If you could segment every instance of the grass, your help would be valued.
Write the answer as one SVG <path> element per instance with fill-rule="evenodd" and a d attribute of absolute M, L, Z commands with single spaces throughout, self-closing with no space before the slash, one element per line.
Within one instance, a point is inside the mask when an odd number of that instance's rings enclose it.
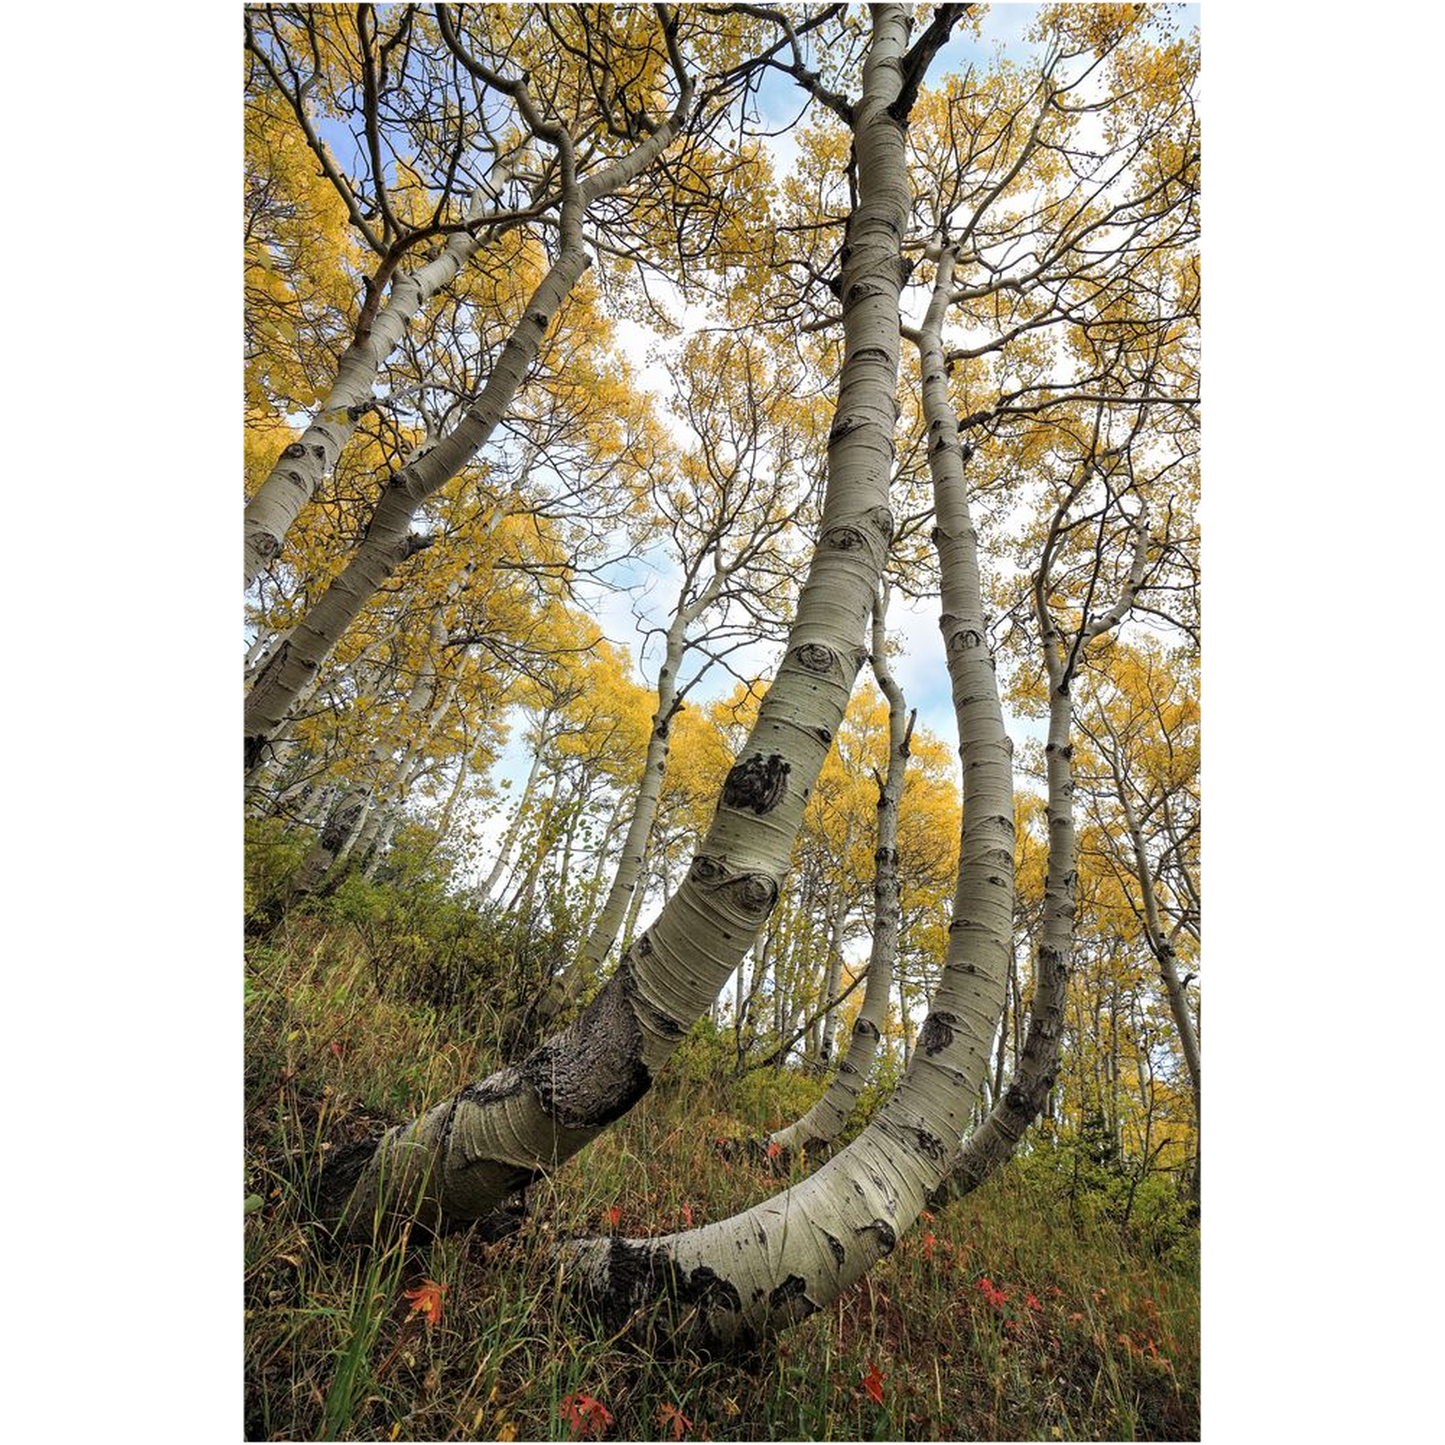
<path fill-rule="evenodd" d="M 317 926 L 292 928 L 247 962 L 246 1192 L 264 1200 L 246 1219 L 246 1437 L 253 1439 L 465 1440 L 476 1439 L 1198 1439 L 1199 1423 L 1197 1234 L 1176 1241 L 1162 1255 L 1072 1207 L 1056 1172 L 1018 1160 L 972 1197 L 923 1222 L 853 1291 L 749 1359 L 714 1360 L 657 1351 L 615 1338 L 581 1308 L 554 1264 L 552 1242 L 572 1234 L 657 1234 L 724 1217 L 785 1185 L 744 1160 L 723 1158 L 716 1141 L 780 1122 L 798 1106 L 799 1080 L 783 1077 L 774 1087 L 756 1075 L 740 1090 L 683 1050 L 676 1069 L 630 1114 L 533 1192 L 530 1214 L 518 1235 L 490 1245 L 469 1234 L 378 1252 L 335 1251 L 311 1224 L 313 1175 L 325 1153 L 432 1102 L 493 1067 L 487 1019 L 456 1019 L 384 998 L 346 934 Z M 432 1324 L 406 1297 L 427 1279 L 443 1286 L 441 1319 Z"/>

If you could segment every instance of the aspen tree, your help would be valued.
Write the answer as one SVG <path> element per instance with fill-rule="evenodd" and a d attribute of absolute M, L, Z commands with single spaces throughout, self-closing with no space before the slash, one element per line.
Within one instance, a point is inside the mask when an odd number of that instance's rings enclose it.
<path fill-rule="evenodd" d="M 548 327 L 591 261 L 583 234 L 590 206 L 634 183 L 681 133 L 693 107 L 694 80 L 675 44 L 676 18 L 667 7 L 657 7 L 677 85 L 673 110 L 619 157 L 583 175 L 578 171 L 578 140 L 563 121 L 543 115 L 526 81 L 496 72 L 468 52 L 443 5 L 437 9 L 445 41 L 468 71 L 493 92 L 509 97 L 531 135 L 551 148 L 556 158 L 560 204 L 557 219 L 559 246 L 546 272 L 526 304 L 485 383 L 447 434 L 392 475 L 371 517 L 361 545 L 331 585 L 313 605 L 255 679 L 245 701 L 246 764 L 251 767 L 283 723 L 296 698 L 385 579 L 431 540 L 411 530 L 416 509 L 454 477 L 489 440 L 539 353 Z"/>
<path fill-rule="evenodd" d="M 637 1101 L 694 1022 L 707 1010 L 755 938 L 775 903 L 808 797 L 867 651 L 862 642 L 893 529 L 887 491 L 895 454 L 900 292 L 906 272 L 901 250 L 909 212 L 904 126 L 928 64 L 962 11 L 942 5 L 912 50 L 907 43 L 911 20 L 903 5 L 876 5 L 857 104 L 836 101 L 854 136 L 858 202 L 849 223 L 840 281 L 845 347 L 834 423 L 829 434 L 827 486 L 817 540 L 777 675 L 762 703 L 746 748 L 724 784 L 716 817 L 686 878 L 577 1020 L 520 1061 L 387 1134 L 371 1152 L 332 1165 L 331 1194 L 340 1198 L 347 1228 L 368 1235 L 376 1215 L 416 1209 L 430 1222 L 475 1220 L 525 1183 L 556 1167 Z M 975 1045 L 978 1017 L 934 1025 L 928 1042 L 960 1053 Z M 944 1073 L 931 1063 L 919 1088 L 951 1113 Z M 856 1251 L 852 1268 L 864 1268 L 887 1241 L 880 1235 Z M 915 1180 L 909 1194 L 926 1188 L 926 1173 Z M 993 1021 L 978 1056 L 986 1057 Z"/>
<path fill-rule="evenodd" d="M 784 1156 L 829 1146 L 843 1129 L 869 1077 L 878 1049 L 892 985 L 899 922 L 898 819 L 915 713 L 905 717 L 906 700 L 888 668 L 886 623 L 887 595 L 886 583 L 874 608 L 871 666 L 889 707 L 889 745 L 886 779 L 879 781 L 875 854 L 873 927 L 864 1000 L 834 1078 L 820 1099 L 799 1120 L 769 1136 L 769 1145 L 776 1144 Z"/>

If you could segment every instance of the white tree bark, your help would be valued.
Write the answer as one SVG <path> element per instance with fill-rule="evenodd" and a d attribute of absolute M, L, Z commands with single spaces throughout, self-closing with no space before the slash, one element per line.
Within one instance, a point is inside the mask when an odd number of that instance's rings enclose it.
<path fill-rule="evenodd" d="M 1068 504 L 1057 511 L 1034 584 L 1034 600 L 1049 682 L 1049 729 L 1045 748 L 1049 844 L 1044 907 L 1029 1026 L 1014 1079 L 964 1146 L 945 1186 L 934 1195 L 937 1206 L 971 1192 L 1012 1156 L 1030 1124 L 1042 1112 L 1056 1077 L 1073 941 L 1077 876 L 1073 810 L 1072 685 L 1083 646 L 1116 627 L 1132 605 L 1144 575 L 1148 539 L 1142 515 L 1135 522 L 1135 549 L 1129 577 L 1115 605 L 1094 618 L 1085 617 L 1073 645 L 1068 645 L 1048 603 L 1050 560 Z"/>
<path fill-rule="evenodd" d="M 543 754 L 548 742 L 548 730 L 553 711 L 549 706 L 539 716 L 536 748 L 533 752 L 529 772 L 498 850 L 493 866 L 480 888 L 480 895 L 483 900 L 490 899 L 505 870 L 535 790 L 542 765 Z"/>
<path fill-rule="evenodd" d="M 981 633 L 972 645 L 959 642 L 960 617 L 945 618 L 964 760 L 964 820 L 954 918 L 942 979 L 908 1070 L 895 1093 L 864 1133 L 802 1183 L 729 1220 L 652 1241 L 586 1241 L 566 1253 L 590 1290 L 615 1316 L 666 1298 L 689 1327 L 710 1341 L 728 1344 L 783 1327 L 831 1303 L 897 1242 L 944 1176 L 986 1071 L 1005 986 L 1011 918 L 1013 835 L 1011 749 L 997 708 L 977 707 L 971 691 L 992 668 Z M 879 78 L 894 72 L 907 24 L 899 7 L 877 5 L 858 118 L 857 143 L 861 196 L 879 132 L 869 128 L 868 101 L 889 86 Z"/>
<path fill-rule="evenodd" d="M 251 767 L 284 722 L 296 698 L 379 587 L 424 542 L 409 531 L 417 509 L 461 470 L 487 443 L 539 353 L 546 330 L 590 262 L 583 240 L 583 221 L 589 204 L 631 182 L 657 159 L 679 133 L 691 105 L 692 88 L 685 84 L 676 109 L 649 137 L 619 159 L 580 182 L 575 177 L 570 136 L 559 127 L 541 127 L 557 144 L 563 168 L 560 248 L 504 347 L 480 395 L 469 405 L 452 431 L 435 445 L 410 459 L 391 479 L 376 508 L 361 546 L 256 678 L 245 701 L 246 766 Z"/>
<path fill-rule="evenodd" d="M 371 806 L 371 797 L 367 787 L 351 786 L 330 815 L 288 886 L 285 907 L 289 908 L 302 899 L 316 893 L 350 853 L 364 825 Z"/>
<path fill-rule="evenodd" d="M 657 704 L 647 746 L 644 769 L 617 870 L 604 905 L 579 955 L 585 971 L 592 972 L 602 963 L 617 937 L 638 881 L 644 855 L 656 817 L 666 763 L 670 724 L 676 711 L 678 675 L 686 648 L 686 631 L 693 609 L 684 609 L 680 604 L 667 631 L 664 656 L 659 673 Z"/>
<path fill-rule="evenodd" d="M 1117 757 L 1111 752 L 1109 762 L 1124 813 L 1134 858 L 1136 878 L 1140 886 L 1146 939 L 1155 958 L 1189 1073 L 1195 1112 L 1196 1145 L 1195 1165 L 1191 1181 L 1194 1198 L 1198 1203 L 1202 1168 L 1202 1105 L 1200 1045 L 1184 986 L 1179 976 L 1174 944 L 1161 919 L 1151 866 L 1141 826 Z"/>
<path fill-rule="evenodd" d="M 482 224 L 489 204 L 495 204 L 511 172 L 511 160 L 498 161 L 471 198 L 466 219 L 477 223 L 476 229 L 452 234 L 437 257 L 415 271 L 399 274 L 392 283 L 386 304 L 379 309 L 366 333 L 358 333 L 340 359 L 334 381 L 315 418 L 285 450 L 246 507 L 244 517 L 244 585 L 248 590 L 263 567 L 278 554 L 287 532 L 333 466 L 371 400 L 373 388 L 383 363 L 399 344 L 411 320 L 444 287 L 454 279 L 482 245 Z"/>
<path fill-rule="evenodd" d="M 899 887 L 897 842 L 898 816 L 909 749 L 912 721 L 904 716 L 906 704 L 901 690 L 888 669 L 886 655 L 886 594 L 874 609 L 872 664 L 878 683 L 889 703 L 890 744 L 886 778 L 880 787 L 876 833 L 873 930 L 864 1000 L 836 1074 L 822 1097 L 796 1122 L 772 1134 L 767 1142 L 778 1145 L 783 1157 L 816 1150 L 831 1144 L 845 1126 L 873 1068 L 891 991 L 899 925 Z"/>
<path fill-rule="evenodd" d="M 387 1134 L 369 1156 L 337 1160 L 327 1195 L 342 1204 L 344 1228 L 368 1235 L 377 1216 L 411 1215 L 432 1223 L 478 1219 L 521 1186 L 553 1169 L 633 1106 L 730 977 L 777 900 L 806 805 L 866 654 L 863 638 L 893 530 L 887 490 L 895 453 L 900 291 L 906 271 L 900 251 L 910 207 L 903 125 L 888 109 L 903 92 L 907 15 L 900 5 L 879 5 L 856 120 L 858 204 L 850 220 L 841 276 L 844 352 L 837 408 L 829 439 L 827 489 L 818 537 L 782 662 L 739 760 L 728 775 L 714 820 L 683 882 L 577 1019 L 522 1060 Z M 869 1233 L 892 1206 L 876 1192 L 855 1262 L 860 1271 L 893 1237 L 891 1229 Z M 951 1110 L 950 1069 L 930 1061 L 917 1088 Z M 980 1024 L 941 1020 L 929 1037 L 963 1050 Z M 921 1203 L 926 1171 L 906 1189 Z M 891 1167 L 879 1161 L 879 1186 Z M 993 1035 L 989 1019 L 980 1055 Z"/>

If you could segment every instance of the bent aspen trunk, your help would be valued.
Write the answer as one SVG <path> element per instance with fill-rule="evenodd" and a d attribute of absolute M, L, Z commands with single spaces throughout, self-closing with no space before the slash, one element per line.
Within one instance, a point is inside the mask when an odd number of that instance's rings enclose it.
<path fill-rule="evenodd" d="M 903 129 L 887 108 L 899 95 L 907 20 L 902 6 L 878 6 L 857 121 L 858 204 L 850 220 L 841 284 L 845 349 L 835 418 L 829 435 L 827 485 L 819 532 L 781 663 L 742 753 L 725 781 L 714 820 L 684 879 L 578 1018 L 527 1056 L 386 1135 L 365 1161 L 358 1156 L 334 1176 L 329 1198 L 342 1197 L 343 1228 L 366 1237 L 379 1220 L 416 1213 L 425 1223 L 476 1220 L 520 1187 L 555 1168 L 633 1106 L 730 977 L 776 903 L 807 803 L 867 652 L 862 642 L 893 531 L 887 489 L 894 461 L 903 236 L 910 208 Z"/>
<path fill-rule="evenodd" d="M 1073 799 L 1071 686 L 1081 646 L 1113 629 L 1127 612 L 1143 578 L 1147 539 L 1142 519 L 1137 520 L 1134 559 L 1123 593 L 1113 607 L 1093 620 L 1085 618 L 1075 646 L 1068 648 L 1047 603 L 1050 550 L 1064 513 L 1058 512 L 1034 586 L 1035 607 L 1049 682 L 1049 731 L 1045 748 L 1049 844 L 1044 907 L 1029 1024 L 1015 1077 L 964 1146 L 944 1187 L 932 1199 L 938 1207 L 971 1192 L 1012 1156 L 1030 1124 L 1043 1111 L 1056 1078 L 1072 950 L 1077 878 Z"/>
<path fill-rule="evenodd" d="M 959 872 L 943 976 L 906 1074 L 894 1094 L 863 1134 L 798 1185 L 728 1220 L 663 1239 L 586 1241 L 564 1251 L 590 1293 L 615 1317 L 665 1300 L 676 1306 L 677 1318 L 710 1342 L 731 1345 L 789 1325 L 828 1305 L 891 1248 L 919 1214 L 930 1191 L 944 1178 L 988 1065 L 1005 986 L 1012 907 L 1012 752 L 998 712 L 976 706 L 969 688 L 981 670 L 992 674 L 987 647 L 949 648 L 965 684 L 956 689 L 964 767 L 964 807 Z M 857 117 L 860 178 L 864 167 L 869 81 L 890 64 L 886 48 L 892 35 L 907 34 L 901 7 L 874 6 L 874 38 L 865 67 L 864 98 Z"/>

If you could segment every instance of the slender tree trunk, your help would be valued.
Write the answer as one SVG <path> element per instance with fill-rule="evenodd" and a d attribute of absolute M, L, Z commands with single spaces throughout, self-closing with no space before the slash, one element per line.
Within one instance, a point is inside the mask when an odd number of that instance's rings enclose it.
<path fill-rule="evenodd" d="M 493 867 L 481 887 L 481 896 L 488 900 L 502 877 L 519 834 L 541 770 L 543 754 L 547 743 L 547 727 L 552 715 L 551 708 L 542 713 L 538 728 L 538 743 L 532 757 L 529 773 L 499 848 Z"/>
<path fill-rule="evenodd" d="M 813 1151 L 832 1144 L 847 1122 L 871 1072 L 879 1044 L 892 984 L 899 920 L 899 887 L 897 841 L 898 819 L 913 720 L 904 716 L 905 701 L 901 690 L 887 669 L 885 620 L 886 600 L 881 600 L 874 612 L 872 666 L 889 704 L 890 745 L 886 779 L 880 786 L 875 857 L 873 933 L 864 1001 L 836 1075 L 822 1097 L 795 1123 L 774 1133 L 769 1140 L 787 1154 Z"/>
<path fill-rule="evenodd" d="M 388 814 L 369 856 L 361 869 L 361 876 L 368 881 L 372 880 L 386 856 L 397 826 L 396 814 Z"/>
<path fill-rule="evenodd" d="M 383 810 L 373 801 L 366 811 L 365 820 L 352 841 L 337 857 L 327 875 L 327 884 L 339 878 L 348 861 L 359 866 L 359 870 L 364 876 L 366 872 L 365 865 L 379 836 L 384 820 Z"/>
<path fill-rule="evenodd" d="M 289 885 L 285 905 L 288 909 L 302 899 L 318 892 L 348 854 L 362 827 L 369 809 L 370 795 L 367 789 L 358 785 L 350 788 L 331 814 Z"/>
<path fill-rule="evenodd" d="M 413 536 L 410 529 L 417 509 L 461 470 L 489 440 L 539 353 L 547 328 L 591 261 L 583 240 L 583 218 L 591 202 L 631 182 L 671 144 L 691 107 L 692 87 L 685 83 L 675 112 L 633 150 L 579 184 L 571 174 L 571 141 L 562 132 L 558 141 L 565 159 L 559 250 L 498 357 L 485 386 L 447 436 L 406 463 L 387 483 L 359 548 L 256 679 L 245 702 L 246 765 L 248 769 L 265 750 L 294 705 L 297 694 L 311 680 L 349 626 L 380 587 L 427 539 Z"/>
<path fill-rule="evenodd" d="M 657 872 L 651 865 L 651 849 L 644 853 L 642 873 L 631 899 L 623 929 L 623 952 L 631 948 L 635 938 L 642 908 L 649 889 Z"/>
<path fill-rule="evenodd" d="M 410 459 L 390 480 L 373 513 L 364 539 L 347 565 L 302 619 L 256 679 L 246 700 L 245 727 L 248 766 L 261 756 L 289 714 L 296 699 L 379 588 L 427 539 L 412 536 L 411 524 L 418 507 L 464 467 L 488 441 L 539 352 L 546 328 L 590 261 L 579 241 L 561 252 L 528 303 L 524 316 L 505 345 L 481 394 L 446 438 Z"/>
<path fill-rule="evenodd" d="M 464 753 L 458 760 L 457 775 L 440 813 L 437 826 L 439 838 L 445 838 L 449 830 L 456 805 L 460 798 L 469 772 L 467 755 Z"/>
<path fill-rule="evenodd" d="M 1005 1009 L 999 1032 L 990 1103 L 995 1101 L 1002 1095 L 1009 1038 L 1009 1015 L 1017 1008 L 1017 981 L 1015 960 L 1011 951 Z"/>
<path fill-rule="evenodd" d="M 681 609 L 669 629 L 664 659 L 659 675 L 658 698 L 646 752 L 644 767 L 618 866 L 608 897 L 578 957 L 583 973 L 590 975 L 601 965 L 618 934 L 637 886 L 644 856 L 656 816 L 666 764 L 670 724 L 675 711 L 677 681 L 685 647 L 685 623 Z"/>
<path fill-rule="evenodd" d="M 903 7 L 879 5 L 867 60 L 855 134 L 858 204 L 850 219 L 840 285 L 845 348 L 820 530 L 782 660 L 739 760 L 725 782 L 715 817 L 685 879 L 577 1019 L 526 1057 L 385 1136 L 370 1154 L 333 1167 L 328 1197 L 342 1203 L 346 1228 L 368 1236 L 377 1217 L 407 1216 L 414 1207 L 426 1222 L 478 1219 L 523 1185 L 555 1168 L 633 1106 L 732 974 L 776 903 L 806 806 L 866 653 L 863 638 L 892 534 L 887 490 L 895 457 L 900 291 L 905 271 L 900 250 L 910 205 L 902 116 L 888 113 L 903 91 L 902 61 L 908 25 Z M 921 1197 L 926 1172 L 898 1198 L 886 1189 L 865 1194 L 867 1242 L 850 1244 L 850 1279 L 883 1251 L 886 1237 L 872 1228 Z M 930 1038 L 966 1040 L 969 1032 L 940 1024 Z M 816 1234 L 831 1269 L 842 1268 Z"/>
<path fill-rule="evenodd" d="M 828 1305 L 896 1244 L 947 1169 L 953 1141 L 960 1137 L 988 1063 L 1006 976 L 1011 903 L 995 882 L 999 842 L 1012 834 L 1011 782 L 1010 752 L 980 726 L 971 706 L 960 706 L 965 788 L 963 834 L 954 920 L 940 986 L 907 1074 L 867 1130 L 801 1183 L 734 1217 L 692 1231 L 652 1240 L 594 1240 L 570 1247 L 565 1255 L 610 1314 L 623 1316 L 667 1297 L 691 1329 L 711 1341 L 729 1344 L 786 1326 Z M 902 135 L 887 107 L 897 99 L 907 21 L 902 6 L 876 5 L 855 131 L 861 201 L 854 222 L 869 218 L 874 185 L 903 164 Z M 866 233 L 870 245 L 877 233 L 855 223 L 848 237 L 853 257 Z M 901 213 L 889 213 L 901 233 Z"/>
<path fill-rule="evenodd" d="M 480 247 L 483 239 L 480 226 L 477 233 L 458 232 L 449 237 L 439 256 L 415 271 L 398 275 L 392 283 L 386 304 L 376 313 L 368 333 L 356 336 L 341 358 L 333 383 L 315 418 L 296 441 L 288 446 L 245 508 L 244 521 L 244 585 L 248 590 L 263 567 L 279 553 L 286 533 L 334 465 L 372 399 L 372 390 L 384 361 L 399 344 L 412 318 L 459 273 Z M 510 163 L 498 163 L 472 197 L 467 219 L 478 220 L 510 175 Z"/>
<path fill-rule="evenodd" d="M 836 999 L 841 985 L 843 962 L 843 940 L 849 909 L 840 883 L 837 895 L 838 903 L 834 925 L 829 931 L 828 966 L 823 997 L 825 1001 Z M 827 1009 L 822 1018 L 817 1060 L 819 1071 L 825 1070 L 832 1061 L 834 1043 L 840 1006 L 836 1003 Z M 851 820 L 846 834 L 843 855 L 845 860 L 852 844 Z"/>
<path fill-rule="evenodd" d="M 1191 1185 L 1197 1203 L 1202 1157 L 1202 1115 L 1200 1047 L 1186 992 L 1180 980 L 1174 944 L 1162 926 L 1154 883 L 1141 828 L 1116 761 L 1111 758 L 1117 793 L 1123 806 L 1135 860 L 1135 872 L 1141 891 L 1147 940 L 1155 958 L 1190 1076 L 1196 1127 L 1196 1161 Z"/>
<path fill-rule="evenodd" d="M 592 870 L 585 888 L 584 901 L 583 925 L 589 933 L 595 919 L 598 907 L 597 901 L 607 864 L 608 856 L 607 840 L 615 835 L 622 822 L 623 816 L 627 809 L 627 797 L 625 793 L 618 793 L 613 809 L 598 838 Z"/>
<path fill-rule="evenodd" d="M 900 1017 L 900 1027 L 902 1050 L 902 1059 L 905 1070 L 911 1062 L 914 1044 L 914 1034 L 910 1009 L 904 981 L 900 978 L 898 982 Z"/>
<path fill-rule="evenodd" d="M 841 981 L 842 962 L 841 935 L 847 912 L 841 888 L 830 891 L 824 950 L 825 969 L 818 998 L 818 1005 L 808 1022 L 804 1058 L 809 1073 L 821 1074 L 827 1066 L 827 1058 L 823 1046 L 827 1018 L 836 1013 L 838 992 Z"/>
<path fill-rule="evenodd" d="M 1073 939 L 1077 878 L 1073 799 L 1071 683 L 1079 652 L 1085 643 L 1113 629 L 1129 609 L 1143 576 L 1147 537 L 1141 523 L 1136 526 L 1135 552 L 1128 582 L 1115 605 L 1093 620 L 1085 618 L 1075 648 L 1068 649 L 1047 603 L 1051 549 L 1064 512 L 1058 512 L 1034 586 L 1036 612 L 1049 682 L 1049 730 L 1045 747 L 1049 841 L 1044 910 L 1036 962 L 1030 1022 L 1018 1068 L 1011 1084 L 964 1146 L 944 1188 L 933 1195 L 939 1205 L 972 1191 L 1013 1154 L 1027 1129 L 1043 1107 L 1056 1079 Z"/>

